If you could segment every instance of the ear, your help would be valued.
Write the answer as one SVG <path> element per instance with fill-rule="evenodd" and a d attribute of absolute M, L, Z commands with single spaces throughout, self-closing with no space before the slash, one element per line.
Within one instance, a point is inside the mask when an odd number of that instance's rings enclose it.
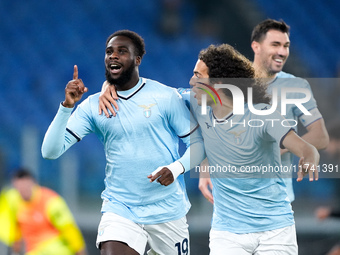
<path fill-rule="evenodd" d="M 136 64 L 138 67 L 141 63 L 142 58 L 139 56 L 137 56 L 135 62 L 136 60 Z"/>
<path fill-rule="evenodd" d="M 260 47 L 260 43 L 255 41 L 254 40 L 251 44 L 251 47 L 254 53 L 257 54 L 259 51 Z"/>

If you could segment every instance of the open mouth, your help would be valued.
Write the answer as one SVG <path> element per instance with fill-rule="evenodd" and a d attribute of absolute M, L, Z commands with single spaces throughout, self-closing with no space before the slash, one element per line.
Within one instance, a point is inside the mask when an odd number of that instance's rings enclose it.
<path fill-rule="evenodd" d="M 122 68 L 123 67 L 117 64 L 111 64 L 110 63 L 109 68 L 113 74 L 119 73 Z"/>

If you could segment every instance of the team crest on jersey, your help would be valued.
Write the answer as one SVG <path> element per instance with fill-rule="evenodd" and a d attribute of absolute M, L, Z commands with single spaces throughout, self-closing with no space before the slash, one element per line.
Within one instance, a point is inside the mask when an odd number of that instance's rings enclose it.
<path fill-rule="evenodd" d="M 246 132 L 246 130 L 242 130 L 238 132 L 234 131 L 230 131 L 227 133 L 229 133 L 233 135 L 234 135 L 235 142 L 236 144 L 240 144 L 241 142 L 241 137 L 242 139 L 241 135 L 245 132 Z"/>
<path fill-rule="evenodd" d="M 155 106 L 156 104 L 155 102 L 154 104 L 144 105 L 137 105 L 140 107 L 144 109 L 143 112 L 144 116 L 147 118 L 149 118 L 151 115 L 151 107 Z"/>

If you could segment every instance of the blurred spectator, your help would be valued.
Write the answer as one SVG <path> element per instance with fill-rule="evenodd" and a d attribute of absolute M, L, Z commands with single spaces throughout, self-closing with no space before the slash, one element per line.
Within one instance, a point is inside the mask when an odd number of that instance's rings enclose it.
<path fill-rule="evenodd" d="M 325 151 L 321 154 L 323 158 L 323 162 L 330 164 L 337 165 L 340 163 L 340 121 L 336 121 L 328 125 L 328 132 L 330 140 L 328 145 Z M 324 220 L 331 217 L 340 218 L 340 209 L 335 209 L 329 206 L 319 206 L 315 211 L 315 217 L 320 220 Z M 340 242 L 331 249 L 327 255 L 340 255 Z M 335 186 L 338 187 L 339 179 L 339 174 L 336 170 L 332 176 L 335 182 Z M 338 197 L 340 196 L 340 192 L 338 189 L 337 196 Z"/>
<path fill-rule="evenodd" d="M 85 243 L 82 235 L 70 211 L 63 198 L 52 190 L 38 185 L 30 172 L 25 169 L 18 169 L 13 176 L 12 181 L 13 188 L 2 191 L 0 198 L 0 240 L 9 246 L 12 246 L 13 253 L 19 253 L 24 251 L 24 254 L 71 255 L 86 255 Z"/>
<path fill-rule="evenodd" d="M 334 210 L 329 207 L 318 207 L 315 214 L 316 216 L 319 220 L 323 220 L 329 217 L 335 217 L 340 218 L 340 210 Z"/>
<path fill-rule="evenodd" d="M 10 251 L 9 247 L 11 247 L 15 241 L 17 232 L 15 228 L 16 224 L 14 212 L 15 210 L 15 205 L 17 205 L 20 198 L 20 195 L 13 189 L 7 189 L 2 190 L 0 194 L 0 227 L 1 225 L 0 234 L 0 241 L 1 245 L 0 250 L 1 254 L 6 254 L 6 250 Z"/>
<path fill-rule="evenodd" d="M 180 13 L 182 4 L 182 0 L 163 0 L 162 3 L 163 7 L 162 5 L 161 19 L 160 24 L 162 33 L 167 36 L 177 36 L 180 34 L 182 26 L 182 22 L 181 15 Z"/>
<path fill-rule="evenodd" d="M 332 209 L 329 207 L 318 207 L 315 212 L 315 216 L 320 220 L 324 220 L 328 218 L 329 217 L 333 217 L 340 218 L 340 210 L 336 210 Z M 325 255 L 340 255 L 340 242 L 336 244 L 332 247 L 332 249 Z"/>

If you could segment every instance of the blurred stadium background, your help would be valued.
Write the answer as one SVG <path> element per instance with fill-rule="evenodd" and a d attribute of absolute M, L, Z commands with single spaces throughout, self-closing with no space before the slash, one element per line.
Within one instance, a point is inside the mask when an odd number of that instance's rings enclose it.
<path fill-rule="evenodd" d="M 99 254 L 94 248 L 97 224 L 100 218 L 100 194 L 103 189 L 105 159 L 102 146 L 94 135 L 86 138 L 58 160 L 50 161 L 42 159 L 40 149 L 42 139 L 64 96 L 64 87 L 72 77 L 74 63 L 78 65 L 79 75 L 89 89 L 89 94 L 99 91 L 104 80 L 104 54 L 106 37 L 118 29 L 128 29 L 136 31 L 145 39 L 147 53 L 144 58 L 140 70 L 141 76 L 157 80 L 173 87 L 187 87 L 199 50 L 213 43 L 229 43 L 252 60 L 253 55 L 250 46 L 250 36 L 253 26 L 265 18 L 282 19 L 291 26 L 291 55 L 284 70 L 299 76 L 313 78 L 326 78 L 333 81 L 326 85 L 315 82 L 312 87 L 320 109 L 326 121 L 339 118 L 340 105 L 337 99 L 340 89 L 337 80 L 340 68 L 340 35 L 338 31 L 340 27 L 340 0 L 288 0 L 282 1 L 260 0 L 147 0 L 143 1 L 125 0 L 60 0 L 56 1 L 24 0 L 1 0 L 0 5 L 0 98 L 3 108 L 0 112 L 0 186 L 8 184 L 8 179 L 14 168 L 21 166 L 28 167 L 35 173 L 40 184 L 54 189 L 66 198 L 86 238 L 89 254 Z M 296 197 L 293 207 L 295 212 L 300 254 L 324 254 L 335 242 L 340 241 L 340 220 L 329 220 L 319 223 L 312 214 L 317 205 L 332 205 L 336 208 L 340 203 L 339 181 L 335 179 L 322 179 L 316 183 L 303 182 L 295 185 Z M 193 206 L 188 216 L 192 236 L 191 242 L 193 255 L 208 255 L 208 234 L 212 208 L 202 197 L 197 187 L 198 180 L 186 175 L 188 191 Z"/>

